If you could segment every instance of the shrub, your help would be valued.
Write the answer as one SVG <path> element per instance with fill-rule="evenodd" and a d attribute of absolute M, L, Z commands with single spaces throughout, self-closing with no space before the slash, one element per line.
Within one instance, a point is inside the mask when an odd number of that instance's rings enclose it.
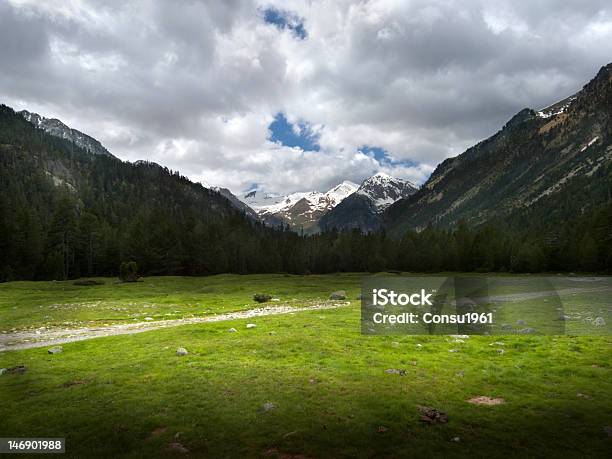
<path fill-rule="evenodd" d="M 272 297 L 270 295 L 264 294 L 255 294 L 253 297 L 253 299 L 257 302 L 262 303 L 270 301 Z"/>
<path fill-rule="evenodd" d="M 138 268 L 136 262 L 132 261 L 128 262 L 122 262 L 120 266 L 119 273 L 119 277 L 121 281 L 126 282 L 135 282 L 139 279 L 138 272 Z"/>

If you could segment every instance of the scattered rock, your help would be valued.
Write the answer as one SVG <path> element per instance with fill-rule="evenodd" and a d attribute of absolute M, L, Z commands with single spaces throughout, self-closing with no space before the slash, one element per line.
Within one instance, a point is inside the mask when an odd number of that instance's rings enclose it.
<path fill-rule="evenodd" d="M 499 354 L 504 354 L 505 350 L 504 352 L 504 349 L 498 349 L 495 351 Z"/>
<path fill-rule="evenodd" d="M 273 403 L 271 402 L 267 402 L 263 404 L 263 405 L 260 409 L 261 412 L 268 412 L 275 409 L 276 407 L 277 406 Z"/>
<path fill-rule="evenodd" d="M 462 339 L 457 339 L 459 338 L 455 339 L 454 338 L 453 343 L 464 343 L 466 342 Z"/>
<path fill-rule="evenodd" d="M 231 333 L 234 333 L 238 331 L 236 329 L 232 327 L 232 329 L 231 327 L 228 331 Z"/>
<path fill-rule="evenodd" d="M 346 299 L 346 291 L 342 290 L 340 290 L 331 293 L 329 299 L 334 300 L 342 300 Z"/>
<path fill-rule="evenodd" d="M 392 347 L 399 347 L 400 343 L 395 341 L 391 343 Z"/>
<path fill-rule="evenodd" d="M 422 344 L 418 343 L 417 342 L 416 347 L 417 349 L 421 349 L 422 348 Z"/>
<path fill-rule="evenodd" d="M 520 319 L 518 321 L 517 319 L 516 325 L 520 325 L 521 326 L 526 325 L 526 322 L 524 320 Z"/>
<path fill-rule="evenodd" d="M 447 414 L 440 411 L 436 409 L 424 406 L 417 406 L 420 414 L 420 421 L 430 424 L 439 424 L 448 422 L 448 418 Z"/>
<path fill-rule="evenodd" d="M 152 321 L 155 319 L 151 317 L 145 317 L 144 320 L 147 321 Z"/>
<path fill-rule="evenodd" d="M 8 370 L 5 368 L 0 368 L 0 376 L 6 372 Z"/>
<path fill-rule="evenodd" d="M 63 347 L 61 346 L 55 346 L 57 347 L 53 347 L 47 350 L 48 354 L 58 354 L 63 352 Z"/>
<path fill-rule="evenodd" d="M 604 321 L 603 317 L 598 317 L 594 320 L 593 324 L 598 327 L 605 326 L 605 319 Z"/>
<path fill-rule="evenodd" d="M 512 330 L 512 326 L 509 324 L 503 323 L 505 324 L 502 324 L 500 328 L 505 331 L 507 331 Z"/>
<path fill-rule="evenodd" d="M 454 376 L 459 377 L 464 377 L 464 372 L 462 371 L 460 371 L 454 374 L 456 375 Z"/>
<path fill-rule="evenodd" d="M 385 370 L 385 373 L 390 374 L 397 374 L 401 376 L 405 376 L 406 374 L 406 370 L 404 369 L 389 369 Z"/>
<path fill-rule="evenodd" d="M 517 332 L 517 333 L 522 334 L 532 334 L 536 333 L 536 330 L 534 328 L 528 327 L 523 329 L 522 329 Z"/>
<path fill-rule="evenodd" d="M 189 449 L 185 447 L 185 446 L 178 442 L 173 442 L 168 445 L 168 447 L 171 451 L 183 454 L 185 454 L 189 453 Z"/>
<path fill-rule="evenodd" d="M 378 426 L 377 431 L 379 433 L 383 433 L 388 431 L 389 429 L 387 427 L 380 425 L 382 426 Z"/>
<path fill-rule="evenodd" d="M 456 349 L 449 349 L 450 354 L 451 353 L 455 353 L 459 351 Z"/>
<path fill-rule="evenodd" d="M 472 398 L 466 401 L 469 403 L 477 405 L 484 405 L 491 406 L 503 404 L 506 402 L 503 398 L 493 398 L 486 396 L 478 396 Z"/>
<path fill-rule="evenodd" d="M 248 329 L 252 329 L 257 327 L 257 325 L 252 323 L 248 323 L 247 325 L 246 323 L 246 328 Z"/>
<path fill-rule="evenodd" d="M 280 302 L 280 299 L 278 298 L 271 298 L 271 301 L 274 302 Z"/>
<path fill-rule="evenodd" d="M 566 321 L 571 319 L 571 317 L 567 315 L 562 315 L 558 318 L 554 320 L 559 321 Z"/>
<path fill-rule="evenodd" d="M 579 398 L 583 398 L 588 399 L 592 398 L 589 395 L 581 393 L 577 393 L 577 395 L 575 395 Z"/>
<path fill-rule="evenodd" d="M 179 356 L 184 356 L 188 355 L 188 351 L 184 348 L 183 347 L 179 347 L 176 352 L 176 355 Z"/>
<path fill-rule="evenodd" d="M 457 339 L 461 339 L 463 340 L 468 339 L 471 337 L 468 335 L 450 335 L 451 338 Z"/>
<path fill-rule="evenodd" d="M 456 436 L 457 437 L 453 437 L 451 440 L 451 442 L 460 442 L 460 437 Z"/>

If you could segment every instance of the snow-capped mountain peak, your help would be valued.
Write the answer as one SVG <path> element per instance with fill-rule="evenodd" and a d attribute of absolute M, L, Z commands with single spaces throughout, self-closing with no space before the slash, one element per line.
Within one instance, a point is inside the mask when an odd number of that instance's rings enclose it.
<path fill-rule="evenodd" d="M 378 212 L 381 212 L 396 201 L 400 199 L 408 196 L 416 191 L 417 187 L 409 181 L 393 177 L 383 172 L 380 172 L 364 181 L 357 191 L 357 193 L 366 197 L 373 203 Z"/>

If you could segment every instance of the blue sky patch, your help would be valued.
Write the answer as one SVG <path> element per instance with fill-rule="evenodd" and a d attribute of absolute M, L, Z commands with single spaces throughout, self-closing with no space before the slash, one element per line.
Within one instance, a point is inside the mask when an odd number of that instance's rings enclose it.
<path fill-rule="evenodd" d="M 298 38 L 303 40 L 307 37 L 307 33 L 304 27 L 304 23 L 303 19 L 288 11 L 278 9 L 270 7 L 263 11 L 264 17 L 264 21 L 275 26 L 280 29 L 289 29 Z"/>
<path fill-rule="evenodd" d="M 318 136 L 313 132 L 308 124 L 301 123 L 296 127 L 287 120 L 283 113 L 278 113 L 269 127 L 271 133 L 269 140 L 280 143 L 285 146 L 292 147 L 298 147 L 306 151 L 319 151 L 320 147 L 318 144 Z"/>
<path fill-rule="evenodd" d="M 417 163 L 411 160 L 396 160 L 389 155 L 387 151 L 382 148 L 374 146 L 364 145 L 358 149 L 363 153 L 374 158 L 382 165 L 395 166 L 399 166 L 412 167 L 417 165 Z"/>

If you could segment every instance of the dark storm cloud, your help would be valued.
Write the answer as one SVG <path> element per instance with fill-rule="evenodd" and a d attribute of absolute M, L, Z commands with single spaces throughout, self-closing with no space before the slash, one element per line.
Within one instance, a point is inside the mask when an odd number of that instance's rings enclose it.
<path fill-rule="evenodd" d="M 148 158 L 178 169 L 193 178 L 239 190 L 254 182 L 282 191 L 325 187 L 345 179 L 357 181 L 380 169 L 421 182 L 438 162 L 493 133 L 524 106 L 539 108 L 576 91 L 612 58 L 612 10 L 607 1 L 496 1 L 329 2 L 236 0 L 227 2 L 205 1 L 165 2 L 39 2 L 24 0 L 0 0 L 0 95 L 4 103 L 58 117 L 103 141 L 116 155 L 128 159 Z M 271 141 L 269 128 L 278 113 L 284 113 L 291 126 L 308 125 L 318 140 L 320 152 L 307 152 Z M 365 144 L 385 150 L 397 161 L 384 163 L 358 151 Z M 267 23 L 262 11 L 278 11 L 291 20 L 289 25 Z"/>

